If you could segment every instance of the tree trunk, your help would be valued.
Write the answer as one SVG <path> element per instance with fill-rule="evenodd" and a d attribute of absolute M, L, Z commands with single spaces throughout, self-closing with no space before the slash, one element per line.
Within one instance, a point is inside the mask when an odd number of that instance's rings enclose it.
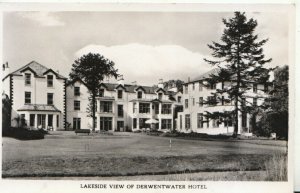
<path fill-rule="evenodd" d="M 96 107 L 95 109 L 96 105 L 95 103 L 96 101 L 96 95 L 94 92 L 92 95 L 92 117 L 93 121 L 92 126 L 93 124 L 92 129 L 92 131 L 95 131 L 95 123 L 96 119 L 95 121 L 96 117 L 95 115 Z"/>
<path fill-rule="evenodd" d="M 233 137 L 236 138 L 238 133 L 238 96 L 236 96 L 235 99 L 235 109 L 234 124 L 235 122 L 234 127 Z"/>

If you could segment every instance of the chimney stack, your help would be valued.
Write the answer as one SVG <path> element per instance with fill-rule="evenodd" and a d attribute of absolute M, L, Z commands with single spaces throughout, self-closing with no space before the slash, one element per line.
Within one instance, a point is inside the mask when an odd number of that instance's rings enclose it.
<path fill-rule="evenodd" d="M 120 84 L 124 86 L 124 80 L 123 75 L 119 75 L 117 81 L 118 84 L 120 85 Z"/>
<path fill-rule="evenodd" d="M 8 63 L 7 61 L 4 65 L 3 63 L 2 69 L 3 71 L 2 70 L 3 77 L 6 77 L 10 72 L 8 64 Z"/>
<path fill-rule="evenodd" d="M 163 88 L 164 87 L 163 83 L 163 79 L 159 79 L 158 86 L 159 88 Z"/>

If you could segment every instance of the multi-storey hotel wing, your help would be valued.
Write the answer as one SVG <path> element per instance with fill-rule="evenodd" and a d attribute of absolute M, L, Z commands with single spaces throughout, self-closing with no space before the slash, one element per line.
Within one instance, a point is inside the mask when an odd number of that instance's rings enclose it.
<path fill-rule="evenodd" d="M 184 111 L 177 114 L 177 130 L 180 132 L 192 132 L 212 134 L 232 134 L 234 129 L 233 119 L 229 117 L 221 122 L 219 119 L 210 119 L 205 115 L 206 113 L 229 112 L 234 110 L 234 102 L 228 99 L 228 95 L 224 94 L 223 95 L 221 100 L 217 101 L 217 104 L 213 103 L 209 103 L 214 97 L 212 94 L 218 89 L 229 87 L 235 82 L 227 82 L 212 84 L 210 85 L 207 80 L 211 74 L 217 73 L 217 69 L 214 69 L 196 78 L 185 83 L 182 99 L 184 106 Z M 260 106 L 266 97 L 270 86 L 254 83 L 253 82 L 248 84 L 251 89 L 246 92 L 242 102 L 246 105 Z M 239 120 L 238 118 L 239 129 L 238 133 L 250 133 L 256 122 L 256 117 L 248 113 L 239 113 Z"/>
<path fill-rule="evenodd" d="M 12 106 L 11 125 L 15 127 L 23 126 L 29 128 L 38 128 L 58 130 L 59 129 L 92 129 L 92 120 L 87 110 L 89 106 L 89 92 L 84 82 L 79 79 L 70 81 L 56 72 L 34 61 L 11 73 L 10 74 L 8 64 L 3 65 L 3 70 L 4 76 L 3 80 L 4 88 L 4 93 L 10 98 Z M 147 120 L 152 120 L 156 129 L 173 129 L 175 120 L 174 112 L 175 106 L 180 105 L 181 98 L 179 97 L 180 93 L 164 90 L 162 81 L 155 87 L 143 86 L 135 84 L 130 85 L 123 82 L 123 77 L 120 77 L 117 84 L 109 83 L 102 83 L 100 87 L 100 92 L 97 98 L 96 123 L 96 130 L 125 131 L 131 131 L 134 129 L 140 129 L 149 128 L 151 124 L 147 124 Z"/>
<path fill-rule="evenodd" d="M 53 70 L 46 67 L 34 61 L 33 61 L 23 67 L 9 74 L 9 68 L 8 63 L 3 65 L 3 91 L 9 97 L 12 106 L 11 119 L 11 126 L 17 127 L 21 125 L 25 125 L 29 128 L 36 128 L 55 129 L 53 130 L 62 129 L 65 127 L 65 120 L 66 94 L 65 87 L 67 79 Z"/>

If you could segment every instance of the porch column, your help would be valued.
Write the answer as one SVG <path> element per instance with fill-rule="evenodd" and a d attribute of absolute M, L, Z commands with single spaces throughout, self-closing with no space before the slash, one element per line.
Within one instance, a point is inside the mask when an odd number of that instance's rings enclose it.
<path fill-rule="evenodd" d="M 37 128 L 38 128 L 38 114 L 35 114 L 35 120 L 34 127 Z"/>

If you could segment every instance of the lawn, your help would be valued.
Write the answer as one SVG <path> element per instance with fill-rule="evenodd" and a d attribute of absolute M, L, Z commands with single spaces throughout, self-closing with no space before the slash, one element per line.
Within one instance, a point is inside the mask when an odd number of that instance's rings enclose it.
<path fill-rule="evenodd" d="M 272 159 L 273 155 L 283 154 L 286 150 L 285 144 L 280 142 L 276 142 L 272 145 L 263 145 L 251 142 L 251 143 L 241 141 L 217 140 L 210 141 L 206 140 L 191 140 L 161 137 L 149 136 L 143 134 L 123 133 L 117 133 L 112 136 L 96 134 L 90 136 L 84 135 L 77 136 L 72 132 L 56 132 L 42 140 L 22 141 L 10 138 L 3 138 L 3 163 L 2 167 L 3 177 L 61 177 L 100 176 L 104 177 L 115 176 L 123 176 L 163 174 L 193 173 L 197 172 L 244 171 L 262 171 L 266 169 L 265 163 Z"/>

